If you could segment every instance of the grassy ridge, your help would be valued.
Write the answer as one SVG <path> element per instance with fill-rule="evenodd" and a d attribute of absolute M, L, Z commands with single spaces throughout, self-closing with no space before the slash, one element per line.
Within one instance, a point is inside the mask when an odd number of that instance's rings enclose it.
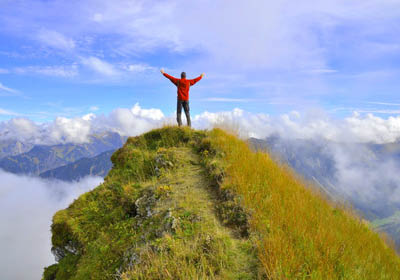
<path fill-rule="evenodd" d="M 251 238 L 239 238 L 232 229 L 221 224 L 214 210 L 218 201 L 211 189 L 211 182 L 206 175 L 199 156 L 195 151 L 206 134 L 185 128 L 170 127 L 151 131 L 141 136 L 129 138 L 126 144 L 112 155 L 113 168 L 106 177 L 104 183 L 93 190 L 82 195 L 66 209 L 57 212 L 53 217 L 52 232 L 52 250 L 59 262 L 46 268 L 42 279 L 48 280 L 81 279 L 121 279 L 125 280 L 148 279 L 243 279 L 259 279 L 263 273 L 256 254 L 255 243 Z M 232 209 L 228 207 L 223 212 L 228 216 L 241 218 L 242 214 L 235 214 L 240 208 Z M 236 204 L 225 201 L 224 205 L 230 206 Z"/>
<path fill-rule="evenodd" d="M 287 168 L 280 166 L 265 153 L 255 153 L 250 150 L 246 143 L 216 128 L 211 132 L 204 145 L 210 147 L 203 152 L 208 159 L 208 165 L 218 173 L 221 168 L 226 175 L 221 187 L 231 189 L 243 198 L 243 204 L 253 213 L 250 221 L 251 229 L 260 235 L 260 241 L 258 245 L 258 254 L 267 274 L 270 279 L 398 279 L 400 272 L 400 261 L 393 248 L 387 245 L 377 233 L 371 230 L 369 226 L 353 215 L 339 207 L 332 205 L 316 192 L 306 187 L 304 182 L 300 179 Z M 209 156 L 211 152 L 215 157 Z"/>
<path fill-rule="evenodd" d="M 219 129 L 208 131 L 197 131 L 186 128 L 166 127 L 127 140 L 126 144 L 112 155 L 113 167 L 102 184 L 92 191 L 82 195 L 67 208 L 56 213 L 52 225 L 52 250 L 59 262 L 46 268 L 43 276 L 44 280 L 83 279 L 337 279 L 397 279 L 400 274 L 400 260 L 393 250 L 369 226 L 347 211 L 330 203 L 310 188 L 289 169 L 279 165 L 266 154 L 252 152 L 244 141 Z"/>

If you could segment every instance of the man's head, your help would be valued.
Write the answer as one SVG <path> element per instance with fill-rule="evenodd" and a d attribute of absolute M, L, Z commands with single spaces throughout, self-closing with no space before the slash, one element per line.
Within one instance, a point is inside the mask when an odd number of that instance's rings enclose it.
<path fill-rule="evenodd" d="M 184 72 L 181 73 L 181 78 L 186 78 L 186 73 Z"/>

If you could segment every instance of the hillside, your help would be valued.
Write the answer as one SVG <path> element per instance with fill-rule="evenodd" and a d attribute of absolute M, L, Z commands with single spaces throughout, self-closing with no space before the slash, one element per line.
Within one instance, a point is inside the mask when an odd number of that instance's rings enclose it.
<path fill-rule="evenodd" d="M 276 279 L 396 279 L 400 272 L 400 261 L 392 247 L 387 245 L 368 225 L 341 207 L 328 202 L 287 168 L 279 165 L 266 154 L 252 152 L 244 142 L 218 129 L 208 132 L 168 127 L 128 139 L 125 145 L 112 155 L 113 168 L 106 177 L 104 183 L 75 200 L 67 209 L 59 211 L 54 215 L 52 227 L 52 251 L 59 262 L 46 268 L 42 279 Z"/>
<path fill-rule="evenodd" d="M 327 140 L 285 139 L 276 135 L 263 140 L 252 138 L 248 141 L 253 149 L 267 152 L 281 162 L 288 165 L 308 180 L 312 181 L 328 196 L 333 200 L 340 200 L 349 202 L 362 217 L 370 222 L 376 229 L 389 235 L 395 242 L 400 254 L 400 224 L 399 220 L 400 204 L 394 195 L 399 185 L 399 177 L 396 172 L 400 167 L 399 153 L 400 143 L 380 144 L 346 143 L 331 142 Z"/>

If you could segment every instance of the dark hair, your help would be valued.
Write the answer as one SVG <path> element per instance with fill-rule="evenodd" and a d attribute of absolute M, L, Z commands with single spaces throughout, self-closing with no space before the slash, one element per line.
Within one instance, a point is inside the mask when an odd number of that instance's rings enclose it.
<path fill-rule="evenodd" d="M 186 73 L 184 72 L 181 73 L 181 78 L 186 78 Z"/>

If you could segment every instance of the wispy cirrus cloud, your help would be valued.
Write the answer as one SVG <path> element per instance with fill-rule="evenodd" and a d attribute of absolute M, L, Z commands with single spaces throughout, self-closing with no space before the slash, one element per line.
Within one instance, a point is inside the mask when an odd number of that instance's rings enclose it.
<path fill-rule="evenodd" d="M 0 115 L 13 116 L 18 116 L 19 114 L 15 112 L 8 110 L 0 108 Z"/>
<path fill-rule="evenodd" d="M 19 95 L 20 93 L 19 91 L 11 88 L 7 87 L 1 83 L 0 84 L 0 95 Z"/>
<path fill-rule="evenodd" d="M 400 114 L 400 110 L 396 110 L 378 109 L 357 109 L 356 112 L 361 113 L 370 113 L 381 114 L 394 115 L 398 115 Z"/>
<path fill-rule="evenodd" d="M 74 2 L 60 1 L 50 6 L 43 3 L 29 3 L 24 0 L 10 8 L 10 12 L 20 13 L 23 20 L 2 18 L 5 27 L 12 29 L 19 25 L 18 32 L 30 31 L 38 20 L 42 20 L 44 27 L 36 34 L 40 43 L 54 48 L 66 50 L 77 49 L 82 42 L 81 37 L 89 35 L 99 38 L 103 35 L 113 35 L 113 49 L 106 44 L 101 45 L 114 54 L 130 54 L 147 53 L 159 48 L 166 48 L 178 53 L 197 50 L 207 54 L 207 62 L 226 63 L 248 68 L 269 67 L 295 69 L 308 69 L 317 73 L 332 73 L 329 65 L 328 48 L 335 48 L 322 37 L 327 35 L 331 39 L 347 40 L 346 34 L 340 36 L 334 30 L 355 24 L 364 27 L 357 35 L 357 45 L 364 45 L 371 50 L 370 44 L 375 44 L 383 47 L 373 49 L 378 52 L 387 53 L 387 49 L 396 49 L 399 44 L 394 41 L 383 42 L 374 39 L 376 34 L 394 32 L 394 30 L 378 28 L 385 22 L 395 19 L 400 14 L 395 12 L 400 5 L 390 0 L 377 1 L 373 0 L 364 5 L 358 1 L 349 2 L 330 0 L 316 4 L 312 1 L 304 1 L 302 7 L 295 9 L 286 1 L 277 1 L 273 3 L 250 0 L 245 4 L 240 2 L 232 3 L 228 7 L 223 3 L 215 3 L 209 0 L 201 3 L 192 3 L 191 8 L 183 15 L 177 18 L 181 6 L 187 2 L 181 0 L 171 1 L 135 1 L 117 0 L 112 3 L 92 0 L 83 2 Z M 59 14 L 65 20 L 59 21 L 51 20 L 45 21 L 46 17 L 37 15 L 40 9 L 45 14 Z M 220 10 L 224 10 L 224 21 L 220 20 Z M 248 42 L 252 44 L 252 52 L 248 51 Z M 187 33 L 195 33 L 189 39 Z M 238 15 L 243 20 L 237 21 Z"/>
<path fill-rule="evenodd" d="M 400 103 L 383 102 L 377 102 L 374 101 L 370 102 L 366 102 L 364 103 L 373 104 L 379 105 L 390 106 L 400 106 Z"/>
<path fill-rule="evenodd" d="M 305 71 L 306 73 L 315 74 L 326 74 L 337 73 L 338 71 L 334 69 L 313 69 Z"/>
<path fill-rule="evenodd" d="M 217 97 L 208 97 L 210 98 L 199 99 L 202 101 L 219 102 L 252 102 L 257 101 L 253 99 L 239 98 L 235 98 Z"/>
<path fill-rule="evenodd" d="M 93 71 L 102 75 L 110 77 L 115 77 L 120 75 L 120 71 L 114 67 L 115 66 L 107 62 L 96 57 L 90 56 L 92 57 L 85 57 L 81 58 L 81 61 L 83 65 L 84 65 Z"/>
<path fill-rule="evenodd" d="M 45 66 L 35 66 L 17 67 L 12 70 L 13 73 L 20 74 L 26 74 L 41 75 L 55 77 L 71 78 L 76 76 L 79 74 L 79 70 L 78 65 L 75 63 L 71 65 Z"/>
<path fill-rule="evenodd" d="M 56 30 L 41 29 L 37 34 L 36 38 L 43 44 L 50 47 L 62 50 L 71 50 L 75 48 L 75 41 L 72 39 L 67 37 L 59 32 L 55 31 Z"/>
<path fill-rule="evenodd" d="M 158 68 L 146 64 L 140 63 L 136 64 L 130 64 L 122 65 L 122 69 L 132 73 L 141 73 L 149 71 L 153 72 L 158 70 Z"/>

